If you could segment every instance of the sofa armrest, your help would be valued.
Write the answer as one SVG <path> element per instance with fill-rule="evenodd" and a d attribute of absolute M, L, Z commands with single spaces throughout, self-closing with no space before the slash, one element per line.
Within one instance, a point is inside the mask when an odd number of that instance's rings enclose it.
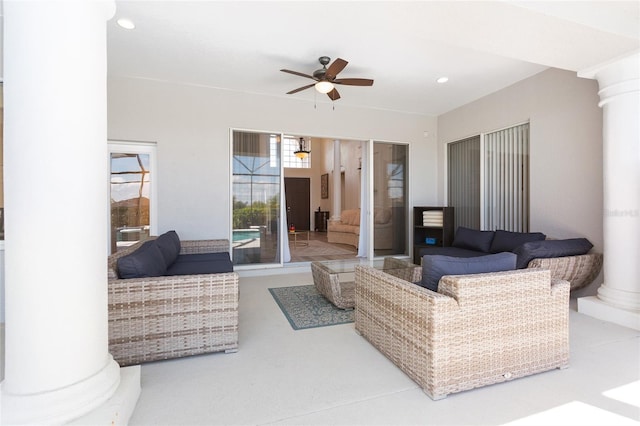
<path fill-rule="evenodd" d="M 603 261 L 603 255 L 600 253 L 590 253 L 582 255 L 548 258 L 537 258 L 530 261 L 527 268 L 541 268 L 550 270 L 552 279 L 553 278 L 569 281 L 571 291 L 577 290 L 590 284 L 598 275 L 602 269 Z"/>
<path fill-rule="evenodd" d="M 219 252 L 230 252 L 230 245 L 228 239 L 212 239 L 208 240 L 182 240 L 180 243 L 181 247 L 180 254 L 214 253 Z"/>
<path fill-rule="evenodd" d="M 211 352 L 235 350 L 238 346 L 238 331 L 239 277 L 236 272 L 224 273 L 109 280 L 108 297 L 109 351 L 121 366 Z"/>

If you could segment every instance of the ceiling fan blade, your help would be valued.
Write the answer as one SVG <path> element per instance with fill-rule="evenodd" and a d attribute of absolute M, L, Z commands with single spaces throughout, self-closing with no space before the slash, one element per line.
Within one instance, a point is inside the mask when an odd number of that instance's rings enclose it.
<path fill-rule="evenodd" d="M 340 95 L 336 89 L 334 88 L 333 90 L 327 93 L 328 97 L 333 101 L 340 99 Z"/>
<path fill-rule="evenodd" d="M 374 81 L 374 80 L 370 79 L 356 78 L 345 78 L 343 79 L 336 79 L 332 81 L 332 83 L 339 84 L 358 86 L 372 86 Z"/>
<path fill-rule="evenodd" d="M 291 91 L 287 92 L 287 94 L 293 94 L 309 88 L 314 86 L 316 84 L 314 83 L 312 84 L 311 84 L 295 89 Z"/>
<path fill-rule="evenodd" d="M 299 72 L 285 69 L 281 69 L 280 71 L 288 73 L 295 75 L 313 79 L 316 80 L 313 76 Z"/>
<path fill-rule="evenodd" d="M 325 74 L 325 78 L 329 80 L 333 80 L 337 75 L 340 72 L 345 68 L 348 63 L 348 62 L 340 58 L 338 58 L 330 65 Z"/>

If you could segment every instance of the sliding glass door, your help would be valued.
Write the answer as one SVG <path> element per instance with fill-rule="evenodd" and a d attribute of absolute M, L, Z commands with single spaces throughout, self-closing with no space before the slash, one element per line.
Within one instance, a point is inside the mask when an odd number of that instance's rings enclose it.
<path fill-rule="evenodd" d="M 233 262 L 238 265 L 280 262 L 281 196 L 282 177 L 281 172 L 281 134 L 263 133 L 235 130 L 232 134 L 232 230 Z"/>
<path fill-rule="evenodd" d="M 374 256 L 399 255 L 404 255 L 408 253 L 407 241 L 408 199 L 407 177 L 408 169 L 408 145 L 373 141 L 373 207 L 371 221 L 373 225 L 373 250 Z"/>

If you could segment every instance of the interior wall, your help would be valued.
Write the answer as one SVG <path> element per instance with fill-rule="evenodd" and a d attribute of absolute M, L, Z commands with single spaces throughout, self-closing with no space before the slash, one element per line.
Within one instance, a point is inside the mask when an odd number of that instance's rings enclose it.
<path fill-rule="evenodd" d="M 549 69 L 534 76 L 438 117 L 438 162 L 442 165 L 446 164 L 446 143 L 473 135 L 496 130 L 530 120 L 530 230 L 543 232 L 551 237 L 560 238 L 587 237 L 596 251 L 603 252 L 603 203 L 602 112 L 598 105 L 598 86 L 596 81 L 578 78 L 575 73 L 556 69 Z M 438 174 L 438 198 L 443 201 L 446 197 L 446 179 L 445 168 L 441 167 Z M 601 276 L 583 292 L 592 294 L 602 282 Z"/>
<path fill-rule="evenodd" d="M 175 229 L 182 238 L 228 238 L 230 231 L 230 128 L 280 132 L 329 139 L 367 140 L 371 139 L 407 142 L 411 144 L 412 155 L 420 159 L 421 168 L 416 167 L 410 177 L 410 188 L 416 188 L 416 199 L 437 199 L 436 155 L 437 149 L 435 142 L 424 137 L 425 132 L 435 135 L 436 119 L 415 114 L 349 107 L 347 94 L 333 106 L 329 103 L 319 103 L 314 107 L 312 92 L 308 98 L 284 97 L 272 97 L 201 87 L 138 79 L 111 77 L 108 82 L 108 139 L 157 141 L 158 171 L 158 232 Z M 315 204 L 319 199 L 314 193 L 320 189 L 319 176 L 312 176 L 312 199 Z M 332 162 L 323 164 L 326 169 L 332 167 Z M 325 199 L 319 203 L 325 209 Z"/>

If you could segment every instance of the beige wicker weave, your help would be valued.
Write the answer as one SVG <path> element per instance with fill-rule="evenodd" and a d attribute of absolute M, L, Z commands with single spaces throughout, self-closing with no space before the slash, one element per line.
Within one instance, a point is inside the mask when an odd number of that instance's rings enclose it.
<path fill-rule="evenodd" d="M 108 257 L 109 290 L 108 301 L 109 321 L 109 349 L 115 360 L 122 366 L 152 361 L 220 351 L 235 352 L 238 346 L 238 276 L 237 272 L 196 275 L 167 276 L 131 279 L 117 279 L 116 264 L 118 258 L 132 252 L 143 243 L 138 243 Z M 225 240 L 181 241 L 181 254 L 229 251 L 229 241 Z"/>
<path fill-rule="evenodd" d="M 550 269 L 552 278 L 562 279 L 569 281 L 571 291 L 577 290 L 587 286 L 596 278 L 602 269 L 603 257 L 602 253 L 588 253 L 590 254 L 563 257 L 549 258 L 539 258 L 531 260 L 528 265 L 528 268 L 535 268 Z"/>
<path fill-rule="evenodd" d="M 509 380 L 556 368 L 566 368 L 569 362 L 569 282 L 561 280 L 552 280 L 548 270 L 530 269 L 493 273 L 442 277 L 437 293 L 421 287 L 367 266 L 356 266 L 355 313 L 355 329 L 418 384 L 433 400 L 443 398 L 449 394 Z"/>
<path fill-rule="evenodd" d="M 311 268 L 314 284 L 319 293 L 340 309 L 349 309 L 353 308 L 355 299 L 354 295 L 355 285 L 353 281 L 340 282 L 339 275 L 322 262 L 316 261 L 311 262 Z M 404 260 L 390 257 L 386 257 L 383 262 L 383 269 L 393 275 L 411 282 L 415 282 L 420 280 L 422 275 L 421 267 L 408 262 Z"/>

